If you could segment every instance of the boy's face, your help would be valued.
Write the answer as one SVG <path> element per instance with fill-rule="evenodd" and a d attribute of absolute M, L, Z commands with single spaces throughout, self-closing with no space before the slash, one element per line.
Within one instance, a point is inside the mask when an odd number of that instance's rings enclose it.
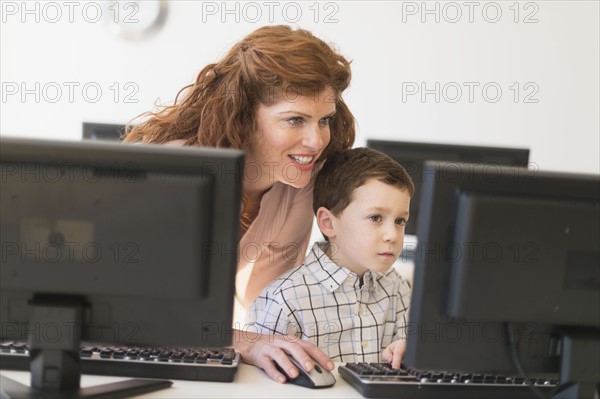
<path fill-rule="evenodd" d="M 333 233 L 329 235 L 330 247 L 329 257 L 339 265 L 347 268 L 361 276 L 367 270 L 383 272 L 389 269 L 399 256 L 403 245 L 405 224 L 409 216 L 410 195 L 408 190 L 403 190 L 375 179 L 368 179 L 366 183 L 354 190 L 352 201 L 337 217 L 332 215 L 332 229 Z"/>

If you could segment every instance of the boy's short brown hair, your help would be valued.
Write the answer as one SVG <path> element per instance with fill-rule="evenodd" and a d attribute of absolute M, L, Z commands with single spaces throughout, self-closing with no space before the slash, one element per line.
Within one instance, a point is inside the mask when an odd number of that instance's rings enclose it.
<path fill-rule="evenodd" d="M 326 207 L 337 217 L 347 207 L 352 200 L 352 195 L 355 189 L 363 185 L 369 179 L 374 178 L 385 183 L 408 191 L 412 198 L 414 191 L 414 184 L 404 167 L 388 156 L 371 148 L 362 147 L 339 151 L 328 158 L 323 167 L 316 177 L 313 195 L 313 207 L 315 214 L 320 207 Z"/>

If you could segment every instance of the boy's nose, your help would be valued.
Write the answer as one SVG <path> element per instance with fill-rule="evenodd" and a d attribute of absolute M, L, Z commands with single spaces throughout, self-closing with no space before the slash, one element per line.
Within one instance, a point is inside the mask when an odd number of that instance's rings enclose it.
<path fill-rule="evenodd" d="M 383 237 L 386 242 L 394 243 L 397 239 L 398 235 L 398 233 L 397 229 L 395 225 L 390 225 L 392 226 L 386 226 Z"/>

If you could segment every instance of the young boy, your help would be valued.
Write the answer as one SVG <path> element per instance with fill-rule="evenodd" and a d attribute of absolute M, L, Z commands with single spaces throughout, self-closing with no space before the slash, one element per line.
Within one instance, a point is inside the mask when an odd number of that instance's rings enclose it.
<path fill-rule="evenodd" d="M 314 244 L 302 265 L 284 274 L 270 284 L 255 301 L 249 311 L 247 320 L 251 329 L 264 334 L 290 335 L 314 343 L 335 362 L 388 362 L 398 369 L 405 349 L 405 332 L 410 295 L 410 285 L 391 267 L 399 256 L 403 245 L 405 223 L 409 217 L 409 203 L 415 187 L 405 169 L 389 157 L 371 148 L 357 148 L 340 152 L 329 158 L 316 178 L 313 197 L 313 205 L 318 225 L 326 241 Z"/>

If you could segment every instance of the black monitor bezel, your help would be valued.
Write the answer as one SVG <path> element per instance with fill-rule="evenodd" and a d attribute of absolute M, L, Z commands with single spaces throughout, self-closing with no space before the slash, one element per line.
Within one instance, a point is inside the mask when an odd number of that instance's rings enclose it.
<path fill-rule="evenodd" d="M 452 163 L 429 161 L 426 165 L 427 171 L 421 199 L 421 216 L 418 227 L 419 241 L 415 256 L 414 281 L 407 337 L 407 350 L 404 362 L 409 366 L 421 369 L 455 371 L 469 371 L 518 375 L 506 338 L 512 333 L 520 339 L 521 345 L 519 353 L 525 369 L 533 376 L 556 377 L 560 366 L 559 350 L 562 324 L 540 322 L 533 314 L 530 322 L 519 321 L 511 324 L 512 332 L 506 330 L 507 324 L 490 316 L 484 320 L 463 320 L 445 316 L 446 299 L 450 276 L 449 261 L 431 251 L 437 244 L 451 243 L 455 220 L 457 195 L 461 190 L 502 194 L 545 197 L 590 201 L 598 204 L 600 193 L 597 176 L 588 175 L 533 171 L 521 168 L 503 167 L 499 169 L 500 174 L 486 175 L 486 165 Z M 463 171 L 459 176 L 455 171 Z M 515 229 L 523 228 L 516 224 Z M 452 178 L 447 174 L 451 170 Z"/>
<path fill-rule="evenodd" d="M 82 122 L 82 139 L 85 140 L 114 141 L 118 142 L 122 141 L 126 134 L 127 125 L 123 124 L 97 123 L 98 122 Z"/>

